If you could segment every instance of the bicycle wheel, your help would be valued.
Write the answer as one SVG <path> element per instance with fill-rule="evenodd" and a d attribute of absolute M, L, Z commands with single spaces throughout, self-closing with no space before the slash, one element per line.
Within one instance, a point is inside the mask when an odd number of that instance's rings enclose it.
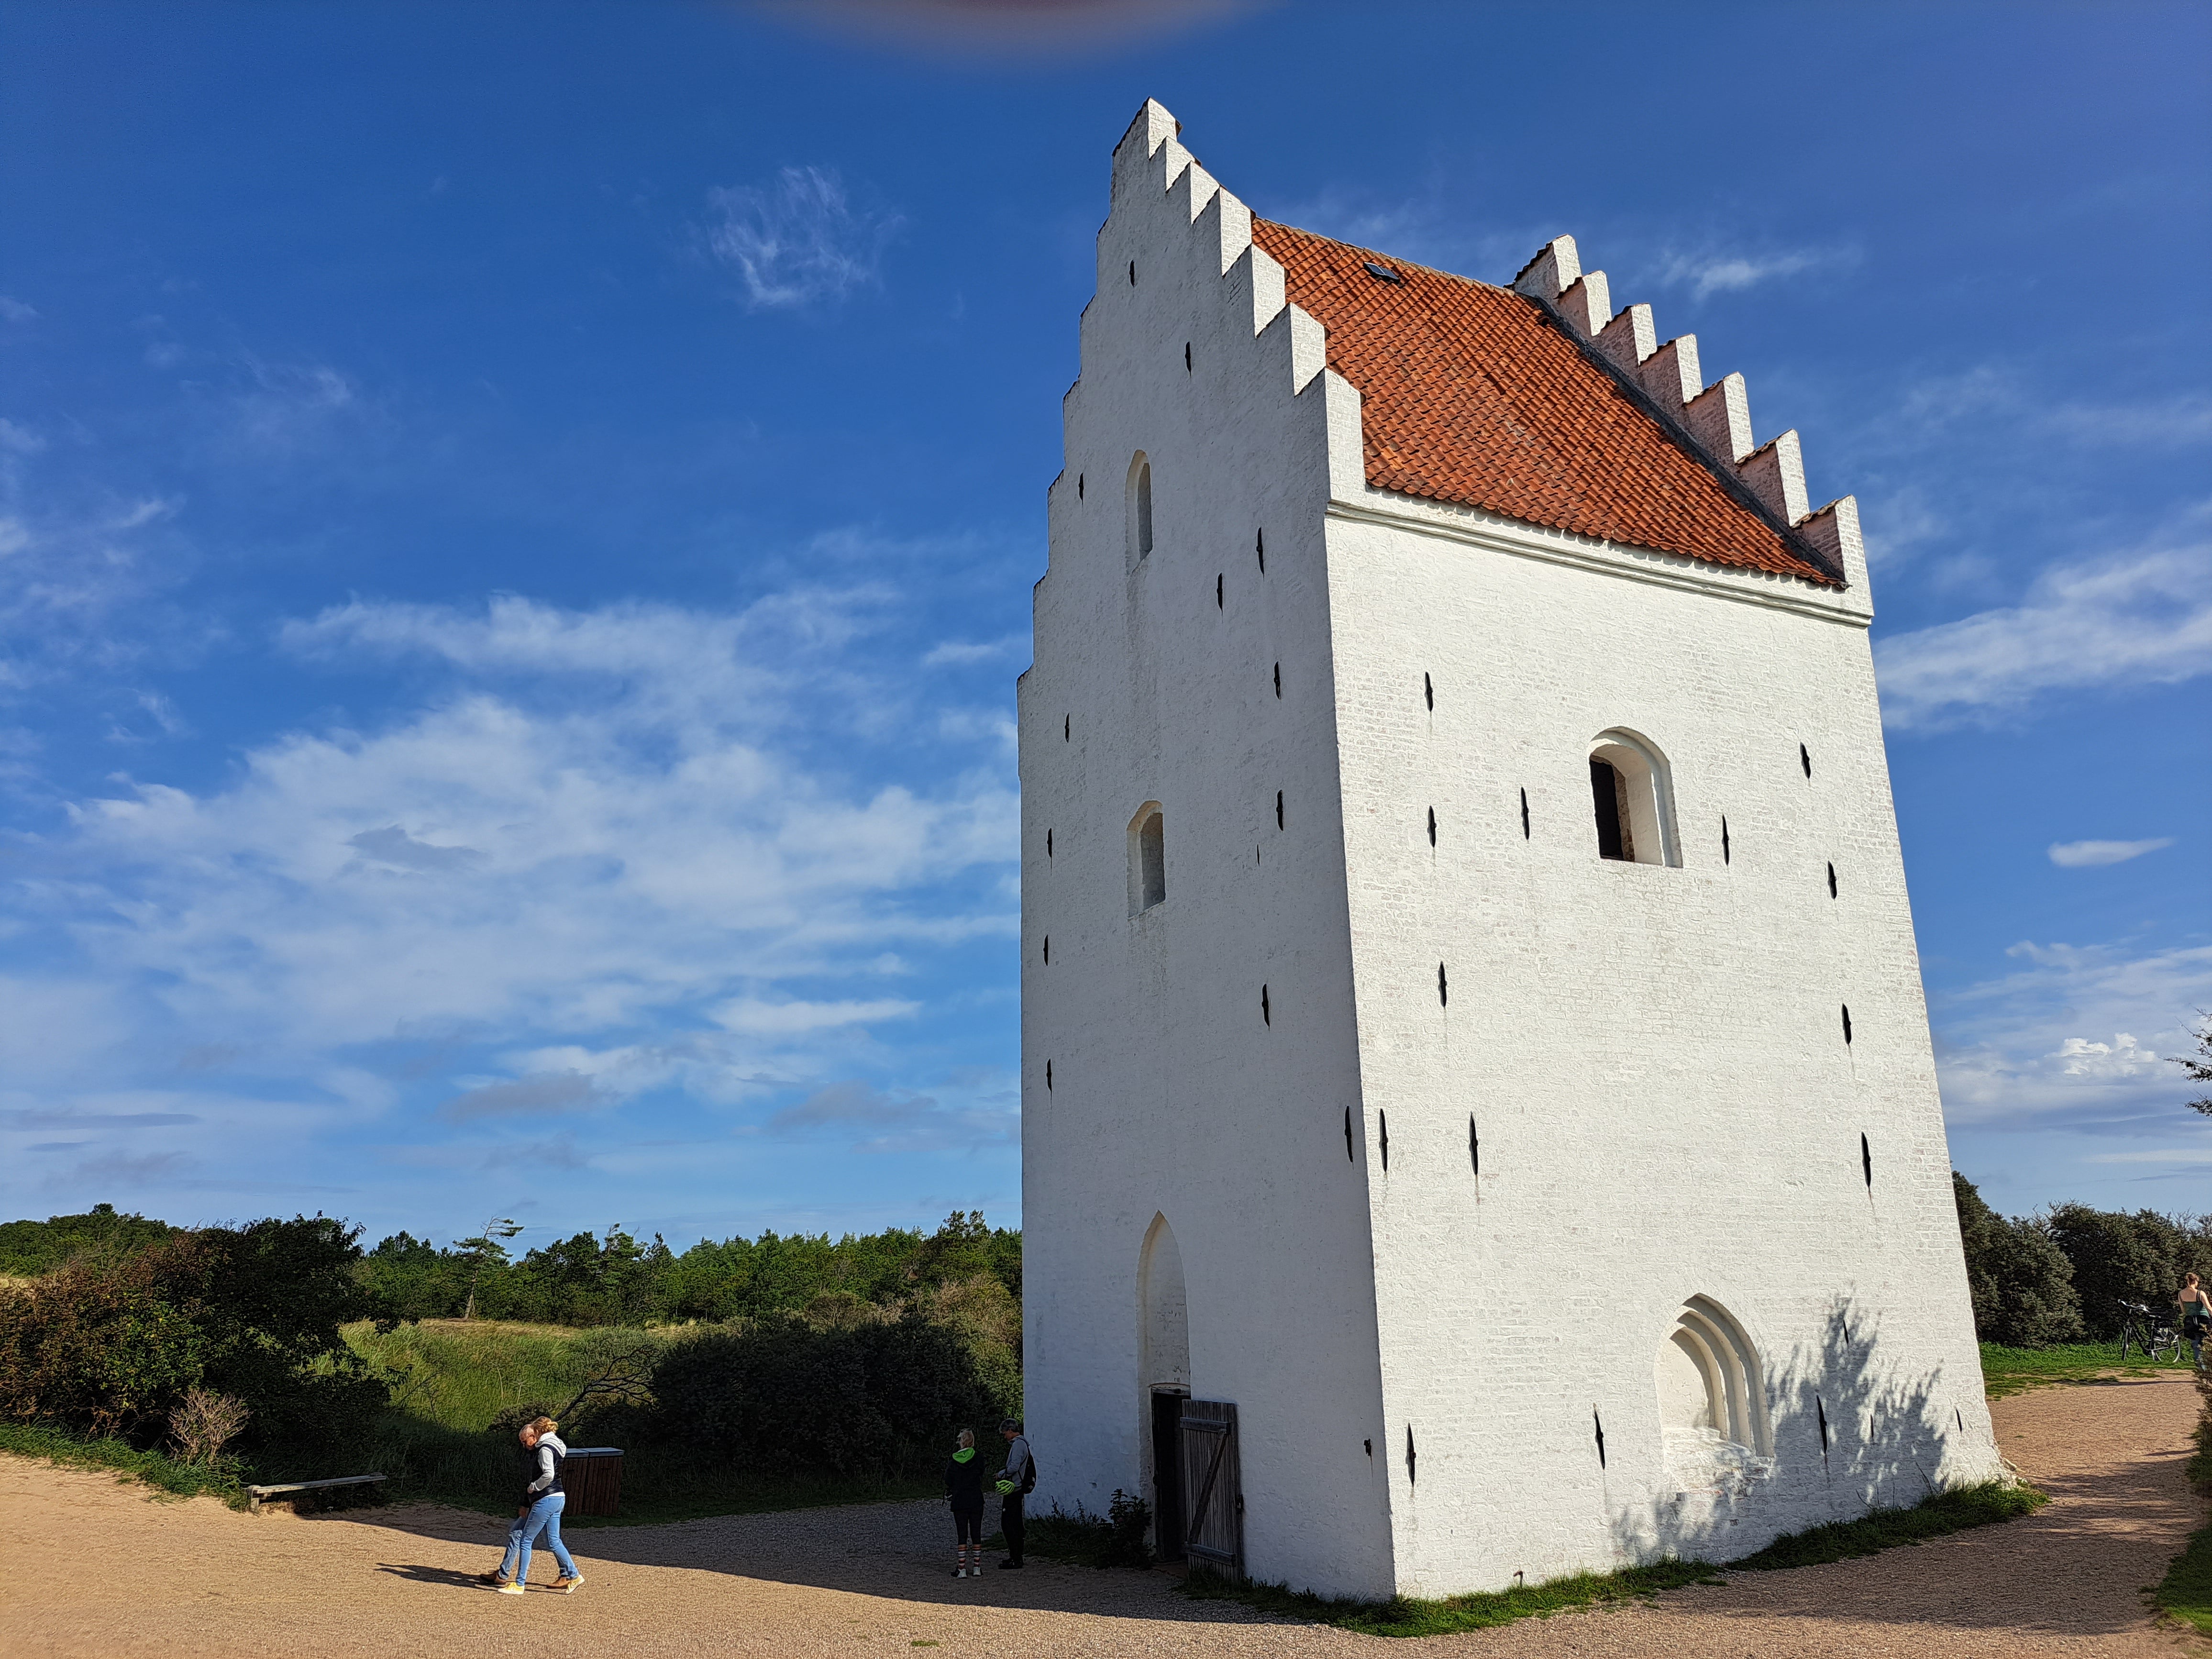
<path fill-rule="evenodd" d="M 2161 1340 L 2146 1351 L 2149 1358 L 2156 1363 L 2171 1363 L 2179 1360 L 2182 1351 L 2182 1343 L 2178 1334 L 2161 1334 Z"/>

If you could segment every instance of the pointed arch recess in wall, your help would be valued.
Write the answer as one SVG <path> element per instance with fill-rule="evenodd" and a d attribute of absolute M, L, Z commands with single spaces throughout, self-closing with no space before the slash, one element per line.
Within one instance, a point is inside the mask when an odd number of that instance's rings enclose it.
<path fill-rule="evenodd" d="M 1772 1439 L 1761 1364 L 1755 1347 L 1740 1323 L 1718 1302 L 1697 1295 L 1686 1302 L 1658 1352 L 1655 1369 L 1662 1425 L 1669 1463 L 1718 1457 L 1726 1462 L 1771 1458 Z"/>
<path fill-rule="evenodd" d="M 1142 1243 L 1138 1276 L 1139 1331 L 1139 1391 L 1170 1390 L 1188 1391 L 1190 1385 L 1189 1340 L 1186 1282 L 1177 1240 L 1164 1214 L 1156 1213 Z"/>
<path fill-rule="evenodd" d="M 1604 859 L 1674 866 L 1681 863 L 1671 784 L 1671 771 L 1663 752 L 1649 738 L 1618 726 L 1600 733 L 1590 743 L 1589 755 L 1600 853 Z"/>

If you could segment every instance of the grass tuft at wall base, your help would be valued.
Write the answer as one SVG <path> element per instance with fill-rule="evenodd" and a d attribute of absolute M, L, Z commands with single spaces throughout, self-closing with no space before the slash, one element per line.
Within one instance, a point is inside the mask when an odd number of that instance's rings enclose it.
<path fill-rule="evenodd" d="M 1711 1564 L 1670 1559 L 1607 1575 L 1580 1574 L 1502 1592 L 1474 1593 L 1436 1600 L 1399 1597 L 1382 1602 L 1327 1597 L 1279 1584 L 1236 1583 L 1208 1571 L 1194 1571 L 1182 1589 L 1194 1598 L 1234 1600 L 1260 1610 L 1379 1637 L 1422 1637 L 1492 1627 L 1580 1607 L 1636 1599 L 1692 1584 L 1722 1583 Z"/>
<path fill-rule="evenodd" d="M 1940 1493 L 1910 1509 L 1878 1509 L 1857 1519 L 1821 1525 L 1780 1538 L 1759 1552 L 1729 1564 L 1731 1570 L 1769 1571 L 1807 1566 L 1874 1554 L 1890 1548 L 1988 1524 L 2006 1522 L 2033 1512 L 2049 1501 L 2047 1494 L 2024 1484 L 1992 1480 Z"/>

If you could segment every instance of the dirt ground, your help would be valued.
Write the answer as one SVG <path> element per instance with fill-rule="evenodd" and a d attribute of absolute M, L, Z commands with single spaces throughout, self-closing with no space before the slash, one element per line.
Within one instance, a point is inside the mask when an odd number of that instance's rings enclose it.
<path fill-rule="evenodd" d="M 1731 1574 L 1726 1587 L 1686 1589 L 1644 1604 L 1580 1612 L 1402 1646 L 1182 1597 L 1166 1576 L 1042 1565 L 969 1581 L 948 1577 L 945 1517 L 937 1504 L 875 1505 L 573 1534 L 586 1584 L 573 1595 L 495 1596 L 471 1580 L 493 1561 L 502 1523 L 447 1510 L 384 1508 L 307 1517 L 238 1515 L 208 1499 L 157 1501 L 111 1477 L 0 1456 L 0 1655 L 53 1655 L 569 1656 L 811 1655 L 1006 1656 L 1009 1658 L 1439 1653 L 1585 1659 L 1795 1659 L 1798 1656 L 2168 1656 L 2212 1651 L 2212 1645 L 2152 1625 L 2143 1597 L 2197 1522 L 2181 1474 L 2195 1395 L 2178 1379 L 2039 1389 L 1995 1405 L 2002 1449 L 2054 1498 L 2038 1516 L 1855 1562 L 1783 1572 Z"/>

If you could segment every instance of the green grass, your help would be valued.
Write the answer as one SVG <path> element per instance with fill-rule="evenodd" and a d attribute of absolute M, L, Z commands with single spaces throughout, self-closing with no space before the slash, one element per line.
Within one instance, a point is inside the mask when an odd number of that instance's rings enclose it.
<path fill-rule="evenodd" d="M 42 1459 L 62 1467 L 114 1471 L 119 1480 L 136 1480 L 175 1498 L 212 1495 L 235 1507 L 244 1506 L 245 1494 L 235 1468 L 225 1463 L 213 1469 L 182 1464 L 157 1451 L 142 1451 L 116 1439 L 87 1440 L 51 1429 L 21 1424 L 0 1422 L 0 1451 Z"/>
<path fill-rule="evenodd" d="M 1203 1599 L 1234 1600 L 1260 1610 L 1379 1637 L 1423 1637 L 1494 1626 L 1577 1607 L 1646 1597 L 1687 1585 L 1723 1583 L 1712 1563 L 1672 1559 L 1607 1575 L 1579 1574 L 1513 1589 L 1429 1600 L 1401 1597 L 1382 1602 L 1328 1597 L 1279 1584 L 1234 1583 L 1207 1571 L 1194 1571 L 1183 1587 L 1186 1594 Z M 1728 1570 L 1788 1568 L 1844 1559 L 2031 1513 L 2049 1499 L 2031 1487 L 1992 1482 L 1938 1495 L 1910 1510 L 1878 1510 L 1857 1521 L 1830 1524 L 1780 1539 L 1754 1556 L 1730 1564 Z"/>
<path fill-rule="evenodd" d="M 2187 1371 L 2191 1366 L 2185 1348 L 2180 1359 L 2154 1364 L 2131 1349 L 2126 1363 L 2121 1362 L 2117 1342 L 2061 1345 L 2039 1349 L 2012 1348 L 1985 1342 L 1979 1345 L 1986 1395 L 1995 1399 L 2047 1384 L 2094 1382 L 2115 1375 L 2125 1377 L 2146 1377 Z"/>
<path fill-rule="evenodd" d="M 1780 1538 L 1759 1552 L 1729 1564 L 1732 1570 L 1779 1570 L 1816 1565 L 1874 1554 L 1894 1547 L 1977 1527 L 2008 1521 L 2033 1512 L 2049 1501 L 2048 1495 L 2027 1485 L 1993 1480 L 1938 1494 L 1910 1509 L 1878 1509 L 1854 1521 L 1827 1523 Z"/>
<path fill-rule="evenodd" d="M 1202 1600 L 1233 1600 L 1262 1611 L 1379 1637 L 1421 1637 L 1492 1627 L 1580 1607 L 1626 1601 L 1691 1584 L 1721 1583 L 1710 1563 L 1670 1560 L 1607 1575 L 1581 1574 L 1500 1592 L 1476 1593 L 1435 1600 L 1399 1597 L 1383 1602 L 1328 1597 L 1279 1584 L 1236 1583 L 1208 1571 L 1194 1571 L 1182 1587 L 1184 1594 Z"/>

